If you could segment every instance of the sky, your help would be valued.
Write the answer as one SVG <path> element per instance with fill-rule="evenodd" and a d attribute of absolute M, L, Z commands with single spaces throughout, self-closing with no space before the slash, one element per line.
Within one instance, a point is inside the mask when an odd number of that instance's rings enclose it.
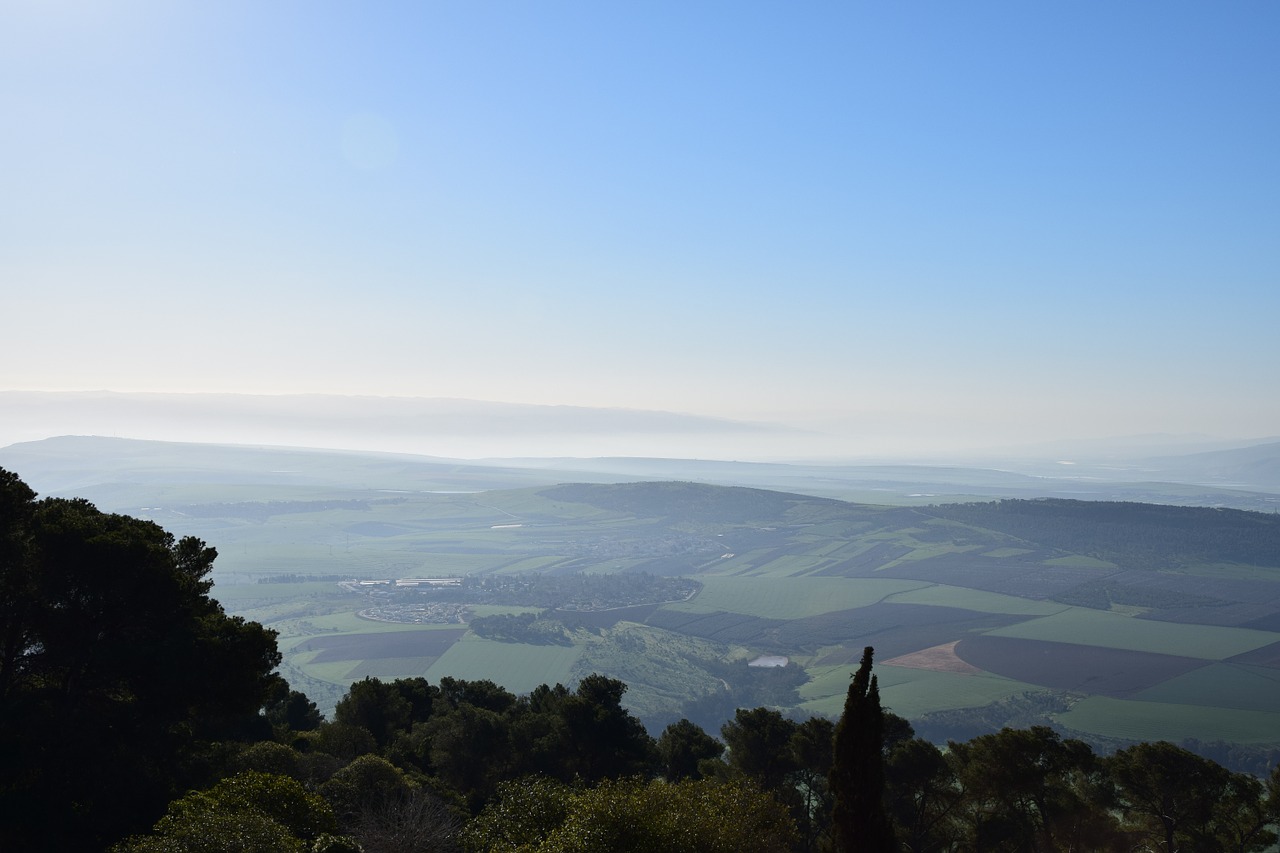
<path fill-rule="evenodd" d="M 865 443 L 910 435 L 920 448 L 1159 433 L 1244 438 L 1280 435 L 1280 5 L 1267 2 L 645 2 L 183 3 L 2 0 L 0 13 L 0 285 L 0 390 L 373 395 L 659 410 L 815 428 Z"/>

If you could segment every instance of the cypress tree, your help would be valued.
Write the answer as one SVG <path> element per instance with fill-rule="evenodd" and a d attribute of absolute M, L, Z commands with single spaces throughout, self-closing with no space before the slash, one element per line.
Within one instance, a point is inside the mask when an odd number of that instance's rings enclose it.
<path fill-rule="evenodd" d="M 896 848 L 893 830 L 883 805 L 884 773 L 883 751 L 884 721 L 876 678 L 871 672 L 874 649 L 868 645 L 864 650 L 859 668 L 852 678 L 841 719 L 835 728 L 833 765 L 829 775 L 829 787 L 834 796 L 832 819 L 833 850 L 837 853 L 892 853 Z"/>

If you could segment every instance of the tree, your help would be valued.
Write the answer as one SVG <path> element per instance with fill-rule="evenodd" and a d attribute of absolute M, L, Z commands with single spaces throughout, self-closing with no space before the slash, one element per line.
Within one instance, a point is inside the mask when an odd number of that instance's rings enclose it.
<path fill-rule="evenodd" d="M 542 685 L 514 704 L 505 716 L 512 749 L 505 778 L 540 773 L 565 781 L 583 779 L 587 781 L 650 773 L 657 761 L 654 741 L 641 722 L 622 706 L 622 698 L 627 688 L 623 682 L 596 673 L 582 679 L 573 692 L 559 684 L 552 687 Z"/>
<path fill-rule="evenodd" d="M 1117 839 L 1111 816 L 1093 802 L 1091 778 L 1098 760 L 1086 744 L 1076 740 L 1064 740 L 1049 727 L 1037 726 L 1026 729 L 1010 729 L 949 745 L 950 758 L 963 790 L 975 845 L 984 850 L 1110 849 Z"/>
<path fill-rule="evenodd" d="M 248 771 L 256 771 L 299 779 L 303 777 L 299 753 L 284 744 L 273 741 L 262 741 L 250 745 L 242 749 L 230 759 L 230 766 L 239 772 Z"/>
<path fill-rule="evenodd" d="M 832 836 L 836 853 L 890 853 L 896 849 L 892 826 L 884 809 L 884 717 L 879 696 L 877 678 L 871 673 L 874 650 L 869 646 L 864 649 L 859 668 L 853 676 L 847 694 L 843 713 L 835 729 L 833 764 L 829 778 L 829 785 L 834 797 L 832 816 Z"/>
<path fill-rule="evenodd" d="M 153 522 L 101 512 L 85 500 L 41 499 L 11 473 L 0 469 L 0 811 L 11 817 L 0 824 L 0 847 L 11 849 L 99 850 L 114 840 L 151 825 L 178 792 L 197 783 L 210 744 L 216 740 L 270 737 L 270 725 L 259 713 L 273 684 L 272 672 L 279 661 L 274 632 L 227 614 L 208 595 L 215 551 L 193 537 L 177 540 Z"/>
<path fill-rule="evenodd" d="M 349 830 L 357 824 L 363 813 L 403 801 L 416 787 L 401 770 L 379 756 L 363 755 L 338 771 L 318 788 L 319 794 L 329 803 L 343 828 Z"/>
<path fill-rule="evenodd" d="M 447 803 L 430 792 L 420 789 L 414 789 L 405 795 L 364 809 L 352 832 L 364 853 L 454 853 L 457 849 L 456 839 L 462 824 L 460 817 Z"/>
<path fill-rule="evenodd" d="M 283 677 L 275 676 L 264 709 L 264 715 L 276 731 L 276 736 L 282 738 L 291 732 L 314 731 L 324 720 L 315 703 L 302 692 L 291 689 Z"/>
<path fill-rule="evenodd" d="M 922 739 L 912 739 L 895 744 L 886 759 L 886 807 L 895 824 L 895 835 L 901 840 L 904 850 L 910 853 L 935 853 L 951 849 L 953 832 L 950 823 L 959 801 L 959 792 L 956 787 L 954 770 L 944 754 L 934 744 Z"/>
<path fill-rule="evenodd" d="M 413 706 L 402 694 L 395 683 L 385 683 L 376 678 L 367 677 L 361 681 L 352 683 L 346 695 L 335 706 L 335 721 L 343 724 L 361 726 L 372 734 L 378 748 L 383 749 L 390 743 L 395 735 L 408 730 L 411 725 Z"/>
<path fill-rule="evenodd" d="M 515 780 L 509 780 L 498 785 L 496 795 L 464 829 L 462 835 L 464 848 L 475 853 L 514 853 L 533 849 L 565 822 L 569 812 L 574 790 L 572 786 L 546 776 L 535 775 Z"/>
<path fill-rule="evenodd" d="M 797 727 L 790 740 L 790 750 L 795 766 L 791 779 L 795 789 L 795 804 L 793 809 L 806 851 L 819 849 L 820 842 L 829 829 L 831 806 L 831 799 L 828 780 L 833 761 L 834 723 L 823 717 L 811 717 Z"/>
<path fill-rule="evenodd" d="M 433 853 L 455 850 L 454 840 L 460 823 L 458 815 L 441 799 L 413 782 L 398 768 L 385 759 L 374 755 L 363 755 L 338 771 L 319 787 L 319 793 L 331 804 L 343 830 L 359 842 L 365 853 Z"/>
<path fill-rule="evenodd" d="M 503 714 L 464 703 L 447 712 L 434 714 L 422 727 L 425 744 L 429 745 L 428 764 L 441 782 L 464 797 L 473 811 L 478 809 L 489 799 L 499 781 L 510 777 L 508 768 L 517 757 L 511 745 L 509 721 Z"/>
<path fill-rule="evenodd" d="M 675 782 L 687 779 L 700 779 L 701 775 L 698 765 L 703 760 L 718 758 L 724 751 L 724 745 L 710 736 L 701 728 L 686 718 L 667 726 L 657 740 L 657 750 L 663 774 L 667 781 Z"/>
<path fill-rule="evenodd" d="M 1224 796 L 1218 801 L 1214 823 L 1214 841 L 1220 850 L 1242 853 L 1273 849 L 1278 835 L 1268 826 L 1276 824 L 1276 816 L 1271 809 L 1263 782 L 1255 777 L 1240 773 L 1232 773 L 1227 783 Z"/>
<path fill-rule="evenodd" d="M 567 736 L 567 754 L 570 772 L 589 781 L 648 773 L 655 762 L 655 745 L 642 723 L 622 706 L 621 701 L 627 687 L 622 681 L 593 673 L 582 679 L 573 695 L 565 698 L 560 710 Z"/>
<path fill-rule="evenodd" d="M 1141 743 L 1119 751 L 1105 761 L 1116 788 L 1117 805 L 1133 826 L 1167 853 L 1182 850 L 1212 850 L 1213 825 L 1215 805 L 1226 796 L 1231 774 L 1225 768 L 1167 742 Z"/>
<path fill-rule="evenodd" d="M 768 795 L 748 785 L 700 780 L 675 783 L 639 780 L 604 780 L 594 787 L 578 788 L 561 783 L 537 779 L 503 783 L 498 796 L 463 832 L 467 850 L 489 853 L 686 853 L 786 853 L 796 841 L 794 827 L 785 809 Z"/>
<path fill-rule="evenodd" d="M 751 781 L 766 791 L 778 792 L 783 789 L 790 774 L 798 767 L 791 749 L 791 742 L 799 724 L 785 718 L 777 710 L 762 707 L 753 709 L 738 709 L 733 719 L 722 726 L 721 733 L 728 750 L 728 765 L 736 774 Z"/>
<path fill-rule="evenodd" d="M 311 848 L 310 843 L 337 830 L 333 813 L 323 799 L 306 791 L 297 781 L 285 776 L 249 771 L 221 781 L 206 791 L 194 792 L 170 804 L 167 814 L 157 822 L 152 835 L 132 838 L 113 848 L 114 853 L 287 853 Z"/>

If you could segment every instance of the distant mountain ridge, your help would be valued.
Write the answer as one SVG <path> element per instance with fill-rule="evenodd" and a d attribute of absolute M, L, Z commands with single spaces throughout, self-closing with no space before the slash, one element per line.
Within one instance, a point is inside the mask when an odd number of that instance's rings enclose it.
<path fill-rule="evenodd" d="M 792 429 L 778 425 L 653 410 L 496 402 L 456 398 L 443 398 L 306 394 L 266 395 L 215 393 L 46 392 L 0 391 L 0 408 L 9 417 L 25 418 L 35 416 L 47 419 L 63 417 L 146 418 L 196 417 L 225 421 L 268 419 L 301 427 L 314 426 L 318 420 L 340 419 L 347 425 L 365 423 L 382 432 L 429 431 L 452 433 L 476 430 L 521 433 L 548 431 L 670 431 L 743 431 Z"/>
<path fill-rule="evenodd" d="M 806 432 L 790 426 L 655 410 L 495 402 L 449 398 L 350 396 L 315 394 L 266 395 L 197 393 L 48 392 L 0 391 L 0 446 L 62 435 L 94 435 L 170 441 L 390 451 L 460 458 L 526 455 L 608 455 L 623 452 L 693 456 L 766 446 L 786 450 L 805 445 Z"/>
<path fill-rule="evenodd" d="M 487 490 L 547 486 L 566 483 L 618 483 L 644 481 L 684 481 L 764 489 L 864 503 L 913 506 L 1006 498 L 1065 498 L 1233 508 L 1270 512 L 1280 509 L 1280 492 L 1195 485 L 1193 480 L 1158 482 L 1149 470 L 1126 469 L 1113 473 L 1113 479 L 1076 475 L 1077 469 L 1062 469 L 1057 477 L 1031 475 L 1008 470 L 920 465 L 822 465 L 631 457 L 466 460 L 414 454 L 259 445 L 193 443 L 87 436 L 63 436 L 0 447 L 0 465 L 15 471 L 42 494 L 84 494 L 110 510 L 127 510 L 157 483 L 184 483 L 194 489 L 203 484 L 262 490 L 326 488 L 414 492 Z M 1145 479 L 1122 480 L 1125 474 Z"/>
<path fill-rule="evenodd" d="M 1241 448 L 1210 451 L 1178 456 L 1157 457 L 1145 461 L 1156 471 L 1168 471 L 1184 478 L 1193 478 L 1200 482 L 1228 484 L 1244 488 L 1261 488 L 1280 491 L 1280 440 Z"/>

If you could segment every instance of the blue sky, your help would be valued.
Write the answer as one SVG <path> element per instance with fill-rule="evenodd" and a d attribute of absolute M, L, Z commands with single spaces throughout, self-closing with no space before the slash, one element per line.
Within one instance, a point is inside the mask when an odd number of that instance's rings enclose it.
<path fill-rule="evenodd" d="M 0 340 L 0 389 L 374 394 L 655 409 L 813 425 L 868 443 L 909 435 L 919 448 L 1148 433 L 1258 437 L 1280 435 L 1280 5 L 1262 2 L 884 3 L 90 3 L 13 0 L 0 6 L 0 296 L 7 322 Z"/>

